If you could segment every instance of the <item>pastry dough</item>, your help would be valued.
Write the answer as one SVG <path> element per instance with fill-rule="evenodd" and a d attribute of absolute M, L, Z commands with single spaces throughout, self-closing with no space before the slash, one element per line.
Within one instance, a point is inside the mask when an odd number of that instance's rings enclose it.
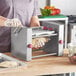
<path fill-rule="evenodd" d="M 16 67 L 20 65 L 16 62 L 14 61 L 4 61 L 0 63 L 1 68 L 2 67 L 6 67 L 9 68 L 12 67 Z"/>
<path fill-rule="evenodd" d="M 43 47 L 44 46 L 47 41 L 48 43 L 49 38 L 41 37 L 43 38 L 36 38 L 32 39 L 32 44 L 33 48 Z"/>

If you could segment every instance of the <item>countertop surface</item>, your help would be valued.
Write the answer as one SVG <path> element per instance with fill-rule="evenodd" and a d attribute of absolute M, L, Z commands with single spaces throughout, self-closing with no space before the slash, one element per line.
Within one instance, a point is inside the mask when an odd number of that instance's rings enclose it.
<path fill-rule="evenodd" d="M 67 54 L 65 54 L 65 55 L 60 57 L 54 56 L 43 57 L 34 59 L 33 60 L 29 62 L 25 62 L 24 60 L 24 62 L 28 64 L 26 66 L 18 67 L 20 68 L 15 68 L 4 70 L 0 70 L 0 76 L 39 76 L 37 75 L 41 76 L 40 75 L 55 74 L 62 73 L 75 72 L 76 70 L 76 65 L 71 63 L 70 62 L 67 56 Z"/>

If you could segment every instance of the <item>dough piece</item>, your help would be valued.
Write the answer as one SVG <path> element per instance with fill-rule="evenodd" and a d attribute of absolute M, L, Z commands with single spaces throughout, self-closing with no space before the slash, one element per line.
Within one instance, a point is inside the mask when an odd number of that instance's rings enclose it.
<path fill-rule="evenodd" d="M 16 67 L 20 65 L 16 62 L 14 61 L 4 61 L 0 63 L 1 68 L 2 67 L 6 67 L 9 68 L 12 67 Z"/>
<path fill-rule="evenodd" d="M 36 38 L 32 39 L 32 42 L 33 48 L 37 48 L 42 47 L 44 46 L 47 41 L 48 43 L 49 38 L 41 37 L 43 38 Z"/>

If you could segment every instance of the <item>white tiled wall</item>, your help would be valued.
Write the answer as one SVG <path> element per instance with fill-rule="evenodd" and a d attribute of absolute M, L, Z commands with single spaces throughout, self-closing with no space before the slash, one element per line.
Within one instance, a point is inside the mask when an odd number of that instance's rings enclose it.
<path fill-rule="evenodd" d="M 39 4 L 39 7 L 43 8 L 46 4 L 46 0 L 38 0 Z"/>

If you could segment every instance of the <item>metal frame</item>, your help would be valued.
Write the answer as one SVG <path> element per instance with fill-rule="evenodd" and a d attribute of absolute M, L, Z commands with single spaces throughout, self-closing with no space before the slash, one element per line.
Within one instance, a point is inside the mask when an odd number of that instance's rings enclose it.
<path fill-rule="evenodd" d="M 64 30 L 65 28 L 64 35 L 65 39 L 64 40 L 64 48 L 67 48 L 67 35 L 68 23 L 68 17 L 64 17 L 66 18 L 39 18 L 39 21 L 64 21 L 65 22 L 64 25 Z"/>
<path fill-rule="evenodd" d="M 51 41 L 53 42 L 50 44 L 49 45 L 49 49 L 48 49 L 44 47 L 44 52 L 47 52 L 48 54 L 36 56 L 32 56 L 32 48 L 27 46 L 30 44 L 32 44 L 32 37 L 33 39 L 32 32 L 33 32 L 32 28 L 27 28 L 23 27 L 18 29 L 14 27 L 11 29 L 11 49 L 12 55 L 19 58 L 23 60 L 29 61 L 33 59 L 31 58 L 35 58 L 44 56 L 55 55 L 62 56 L 63 54 L 63 44 L 59 44 L 59 40 L 62 39 L 63 41 L 64 33 L 64 25 L 62 25 L 58 23 L 54 23 L 56 22 L 52 23 L 54 25 L 52 26 L 54 29 L 54 26 L 58 28 L 60 32 L 61 33 L 56 33 L 58 34 L 60 35 L 56 35 L 56 34 L 55 32 L 54 34 L 54 38 L 53 37 L 53 33 L 52 35 L 52 39 L 53 39 L 55 39 Z M 52 46 L 50 49 L 50 45 L 53 45 Z M 53 44 L 56 43 L 55 45 Z M 51 49 L 52 51 L 49 50 Z M 51 37 L 51 34 L 50 35 Z"/>

